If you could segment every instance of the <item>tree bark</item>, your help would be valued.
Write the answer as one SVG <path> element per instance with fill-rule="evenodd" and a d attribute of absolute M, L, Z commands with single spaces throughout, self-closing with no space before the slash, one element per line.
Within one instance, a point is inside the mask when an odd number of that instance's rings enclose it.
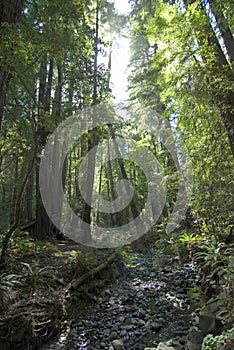
<path fill-rule="evenodd" d="M 229 83 L 233 85 L 234 75 L 232 68 L 233 67 L 229 64 L 228 60 L 223 51 L 211 24 L 211 20 L 206 12 L 205 5 L 201 2 L 198 6 L 202 16 L 205 15 L 207 22 L 202 34 L 201 35 L 201 31 L 195 33 L 198 43 L 201 48 L 207 39 L 210 46 L 214 48 L 215 56 L 215 60 L 212 64 L 211 68 L 214 75 L 214 80 L 212 77 L 209 84 L 213 91 L 212 102 L 219 107 L 221 116 L 226 130 L 230 145 L 231 151 L 234 158 L 234 100 L 233 91 L 230 89 L 226 89 L 226 92 L 220 89 L 215 78 L 217 74 L 223 74 L 223 78 L 227 79 L 226 83 L 231 82 Z M 183 0 L 187 10 L 189 5 L 195 2 L 195 0 Z M 204 61 L 205 65 L 206 63 L 205 59 Z"/>
<path fill-rule="evenodd" d="M 61 113 L 62 101 L 62 95 L 63 77 L 63 69 L 61 64 L 59 64 L 57 68 L 58 76 L 58 82 L 56 87 L 54 104 L 53 108 L 53 112 L 55 124 L 55 126 L 58 126 Z"/>
<path fill-rule="evenodd" d="M 210 7 L 217 23 L 217 25 L 221 34 L 225 47 L 226 48 L 228 57 L 229 57 L 230 63 L 234 63 L 234 39 L 232 33 L 225 17 L 222 10 L 215 0 L 209 0 Z"/>
<path fill-rule="evenodd" d="M 4 23 L 15 25 L 18 21 L 23 8 L 24 0 L 1 0 L 0 3 L 0 45 L 2 40 L 5 35 Z M 10 72 L 12 69 L 7 63 L 7 57 L 3 57 L 5 61 L 6 59 L 6 63 L 0 67 L 0 132 L 1 130 L 4 110 L 8 85 L 10 78 Z M 12 44 L 12 56 L 14 53 L 14 48 Z"/>
<path fill-rule="evenodd" d="M 93 139 L 92 132 L 91 130 L 88 134 L 88 156 L 87 154 L 88 159 L 87 180 L 87 190 L 86 197 L 88 202 L 85 202 L 82 218 L 82 222 L 87 223 L 89 226 L 82 224 L 82 233 L 84 236 L 84 242 L 88 242 L 92 240 L 91 229 L 90 224 L 91 226 L 91 216 L 92 208 L 88 203 L 92 202 L 93 188 L 94 184 L 95 162 L 96 152 L 90 152 L 95 145 L 97 144 L 97 140 Z M 98 51 L 99 29 L 99 0 L 96 0 L 96 24 L 95 29 L 94 52 L 94 65 L 93 84 L 93 88 L 92 105 L 95 106 L 98 102 L 97 88 L 98 86 L 97 74 L 98 68 Z"/>
<path fill-rule="evenodd" d="M 118 165 L 119 165 L 122 177 L 122 179 L 127 180 L 128 180 L 128 178 L 124 165 L 122 158 L 122 156 L 119 149 L 117 141 L 116 141 L 113 129 L 111 125 L 109 125 L 109 127 L 112 139 L 114 144 L 115 150 L 117 157 Z M 139 212 L 134 200 L 133 198 L 130 203 L 130 206 L 132 214 L 134 219 L 138 217 L 140 213 Z M 127 193 L 129 192 L 128 189 L 126 182 L 125 184 L 126 191 Z"/>
<path fill-rule="evenodd" d="M 48 79 L 46 92 L 45 101 L 45 109 L 48 113 L 50 112 L 51 102 L 51 97 L 52 87 L 53 77 L 54 65 L 54 61 L 52 57 L 50 60 L 49 72 L 48 75 Z"/>
<path fill-rule="evenodd" d="M 42 60 L 40 67 L 39 80 L 38 107 L 38 127 L 36 133 L 35 141 L 36 145 L 36 153 L 37 155 L 35 167 L 36 187 L 36 214 L 35 237 L 37 239 L 45 239 L 49 236 L 50 230 L 50 221 L 47 214 L 43 204 L 40 192 L 39 181 L 40 157 L 41 152 L 46 143 L 46 141 L 48 134 L 44 126 L 43 118 L 43 114 L 46 109 L 46 99 L 47 65 L 47 59 L 45 54 Z"/>

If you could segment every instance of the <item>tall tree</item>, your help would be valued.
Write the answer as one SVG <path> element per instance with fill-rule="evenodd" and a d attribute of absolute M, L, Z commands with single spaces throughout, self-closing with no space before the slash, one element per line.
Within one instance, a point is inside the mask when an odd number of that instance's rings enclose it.
<path fill-rule="evenodd" d="M 10 43 L 10 49 L 6 56 L 4 53 L 4 49 L 6 49 L 6 41 L 10 38 L 12 39 L 12 35 L 16 30 L 16 23 L 19 21 L 20 15 L 23 9 L 24 0 L 11 0 L 7 1 L 5 0 L 1 0 L 0 3 L 0 44 L 2 48 L 3 52 L 3 57 L 0 62 L 0 132 L 1 130 L 2 122 L 5 104 L 6 100 L 6 96 L 9 80 L 14 68 L 11 66 L 10 61 L 8 55 L 14 55 L 14 52 L 17 48 L 17 44 L 13 40 Z"/>

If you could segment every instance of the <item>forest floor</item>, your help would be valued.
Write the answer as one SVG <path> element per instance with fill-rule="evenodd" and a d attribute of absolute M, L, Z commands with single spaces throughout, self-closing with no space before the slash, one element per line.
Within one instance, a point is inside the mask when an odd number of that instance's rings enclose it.
<path fill-rule="evenodd" d="M 130 251 L 125 260 L 125 266 L 120 276 L 116 279 L 95 298 L 96 300 L 85 308 L 81 314 L 77 313 L 77 320 L 67 327 L 57 339 L 44 346 L 41 350 L 76 350 L 98 350 L 121 349 L 133 350 L 156 349 L 160 342 L 168 342 L 163 349 L 185 349 L 186 338 L 192 323 L 192 309 L 197 308 L 201 298 L 197 296 L 191 296 L 189 292 L 196 289 L 199 294 L 199 287 L 197 283 L 200 277 L 197 273 L 196 267 L 192 264 L 181 264 L 177 258 L 163 255 L 151 248 L 150 251 L 142 253 Z"/>
<path fill-rule="evenodd" d="M 196 315 L 194 311 L 203 306 L 205 302 L 201 295 L 200 278 L 194 263 L 182 262 L 177 254 L 168 255 L 155 248 L 155 237 L 147 236 L 128 247 L 115 249 L 96 249 L 80 245 L 68 239 L 63 241 L 37 242 L 27 236 L 15 239 L 9 251 L 7 274 L 1 275 L 0 330 L 0 350 L 100 350 L 112 350 L 119 349 L 136 350 L 155 349 L 161 341 L 166 343 L 163 349 L 187 349 L 186 342 L 193 327 Z M 195 333 L 195 343 L 199 339 Z"/>
<path fill-rule="evenodd" d="M 37 242 L 27 237 L 22 237 L 9 249 L 9 258 L 7 264 L 7 273 L 1 274 L 0 301 L 0 350 L 15 349 L 38 349 L 42 343 L 61 332 L 67 319 L 73 320 L 74 316 L 71 305 L 76 307 L 76 313 L 83 308 L 104 285 L 112 279 L 114 274 L 118 269 L 113 267 L 116 256 L 111 249 L 95 249 L 80 245 L 70 240 L 43 242 Z"/>

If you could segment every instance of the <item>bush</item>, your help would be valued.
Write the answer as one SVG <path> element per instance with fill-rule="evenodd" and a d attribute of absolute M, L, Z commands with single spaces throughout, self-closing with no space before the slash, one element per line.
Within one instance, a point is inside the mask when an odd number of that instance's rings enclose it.
<path fill-rule="evenodd" d="M 202 345 L 202 350 L 230 350 L 234 348 L 234 327 L 231 328 L 231 329 L 225 332 L 218 336 L 214 336 L 210 334 L 207 335 L 204 339 Z"/>

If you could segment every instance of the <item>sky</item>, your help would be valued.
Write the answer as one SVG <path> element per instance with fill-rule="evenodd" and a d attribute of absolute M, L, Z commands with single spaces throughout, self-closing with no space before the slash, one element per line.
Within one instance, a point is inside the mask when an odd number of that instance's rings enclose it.
<path fill-rule="evenodd" d="M 113 42 L 112 63 L 111 76 L 112 90 L 116 103 L 121 102 L 128 99 L 127 86 L 128 69 L 127 69 L 130 59 L 130 54 L 129 45 L 130 47 L 129 39 L 122 36 L 123 37 L 117 37 L 114 43 Z M 130 12 L 130 5 L 128 4 L 128 0 L 115 0 L 115 6 L 117 10 L 120 14 L 126 14 Z"/>
<path fill-rule="evenodd" d="M 116 41 L 113 45 L 112 61 L 111 76 L 111 82 L 112 94 L 115 96 L 116 102 L 121 102 L 128 99 L 127 86 L 127 80 L 129 72 L 128 65 L 130 60 L 129 41 L 127 38 L 121 37 L 116 39 Z"/>
<path fill-rule="evenodd" d="M 128 0 L 115 0 L 114 3 L 115 3 L 115 7 L 119 13 L 124 14 L 128 13 L 130 10 L 130 5 L 128 4 Z"/>

